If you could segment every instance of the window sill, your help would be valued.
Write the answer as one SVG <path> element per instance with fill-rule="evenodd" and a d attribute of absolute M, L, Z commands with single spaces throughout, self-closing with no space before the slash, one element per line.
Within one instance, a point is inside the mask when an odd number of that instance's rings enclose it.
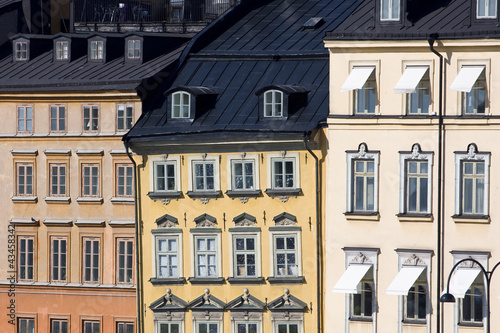
<path fill-rule="evenodd" d="M 157 286 L 158 285 L 165 285 L 180 284 L 184 284 L 186 283 L 186 279 L 183 277 L 180 277 L 176 278 L 150 278 L 149 282 L 153 285 Z"/>
<path fill-rule="evenodd" d="M 211 198 L 216 200 L 222 193 L 219 189 L 218 191 L 188 191 L 186 194 L 191 198 L 194 200 L 199 199 L 203 204 L 207 204 Z"/>
<path fill-rule="evenodd" d="M 403 325 L 408 326 L 421 326 L 426 325 L 426 320 L 424 319 L 419 319 L 421 320 L 415 319 L 406 319 L 404 320 L 403 321 Z"/>
<path fill-rule="evenodd" d="M 489 215 L 453 215 L 452 218 L 455 223 L 464 223 L 483 224 L 488 224 L 492 221 L 491 220 Z"/>
<path fill-rule="evenodd" d="M 260 196 L 262 192 L 259 190 L 229 190 L 224 193 L 233 200 L 236 198 L 238 199 L 243 203 L 244 203 L 248 202 L 249 198 L 253 198 L 255 199 Z"/>
<path fill-rule="evenodd" d="M 396 214 L 397 218 L 398 218 L 399 222 L 433 222 L 433 215 L 431 214 L 419 214 L 403 213 L 399 213 L 401 214 Z"/>
<path fill-rule="evenodd" d="M 45 197 L 45 202 L 50 204 L 51 203 L 64 203 L 69 204 L 71 201 L 71 197 L 59 196 L 48 196 L 50 197 Z"/>
<path fill-rule="evenodd" d="M 176 199 L 174 200 L 178 200 L 182 195 L 182 191 L 172 191 L 170 192 L 166 191 L 164 192 L 151 192 L 147 193 L 147 197 L 148 195 L 154 202 L 159 201 L 160 201 L 165 205 L 169 204 L 171 200 Z"/>
<path fill-rule="evenodd" d="M 481 322 L 462 322 L 457 324 L 459 325 L 457 326 L 466 327 L 483 327 L 483 323 Z"/>
<path fill-rule="evenodd" d="M 110 199 L 111 203 L 116 204 L 134 204 L 135 202 L 134 198 L 132 197 L 113 197 Z"/>
<path fill-rule="evenodd" d="M 79 203 L 84 204 L 102 204 L 103 202 L 103 198 L 101 197 L 78 197 L 76 201 Z"/>
<path fill-rule="evenodd" d="M 13 202 L 31 202 L 35 203 L 38 201 L 38 197 L 36 196 L 14 196 L 11 198 Z"/>
<path fill-rule="evenodd" d="M 188 281 L 192 284 L 223 284 L 225 281 L 226 280 L 222 277 L 208 278 L 210 277 L 191 277 L 186 280 Z"/>
<path fill-rule="evenodd" d="M 303 276 L 295 276 L 291 277 L 268 277 L 267 280 L 270 284 L 301 284 L 305 282 L 305 277 Z"/>
<path fill-rule="evenodd" d="M 227 280 L 228 283 L 233 284 L 263 284 L 265 281 L 264 277 L 229 277 Z"/>
<path fill-rule="evenodd" d="M 380 220 L 380 216 L 379 212 L 345 212 L 344 214 L 346 218 L 346 220 L 371 221 L 378 221 Z"/>
<path fill-rule="evenodd" d="M 365 323 L 371 322 L 369 323 L 373 322 L 373 319 L 371 318 L 354 317 L 351 317 L 350 316 L 349 321 L 354 322 L 367 322 Z"/>
<path fill-rule="evenodd" d="M 265 193 L 272 198 L 276 198 L 277 197 L 283 202 L 287 202 L 290 197 L 292 197 L 296 198 L 301 192 L 301 188 L 294 188 L 292 189 L 266 189 Z"/>

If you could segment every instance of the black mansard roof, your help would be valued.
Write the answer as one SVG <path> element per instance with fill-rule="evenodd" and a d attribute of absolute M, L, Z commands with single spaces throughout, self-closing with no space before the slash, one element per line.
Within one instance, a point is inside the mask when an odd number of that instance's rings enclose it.
<path fill-rule="evenodd" d="M 174 140 L 181 138 L 192 138 L 201 139 L 219 137 L 265 136 L 302 133 L 313 130 L 328 114 L 329 57 L 323 43 L 325 32 L 333 29 L 357 7 L 357 0 L 253 0 L 244 2 L 229 13 L 224 15 L 193 39 L 189 53 L 173 80 L 164 90 L 168 92 L 179 87 L 208 87 L 216 93 L 216 100 L 213 106 L 203 112 L 190 121 L 171 121 L 167 116 L 168 96 L 147 108 L 146 112 L 124 139 L 129 141 Z M 287 95 L 295 93 L 307 94 L 305 103 L 294 106 L 293 112 L 280 119 L 262 119 L 259 115 L 259 93 L 266 87 L 270 89 L 280 88 Z"/>

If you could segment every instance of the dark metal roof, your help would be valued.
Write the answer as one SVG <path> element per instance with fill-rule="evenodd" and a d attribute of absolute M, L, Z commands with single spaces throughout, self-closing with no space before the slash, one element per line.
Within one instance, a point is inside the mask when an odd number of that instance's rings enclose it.
<path fill-rule="evenodd" d="M 179 87 L 209 87 L 217 93 L 215 106 L 197 116 L 192 122 L 168 120 L 166 98 L 150 108 L 126 136 L 125 140 L 139 141 L 212 138 L 219 137 L 272 136 L 312 131 L 328 114 L 329 57 L 323 43 L 325 32 L 334 28 L 355 9 L 358 0 L 253 0 L 241 15 L 230 18 L 222 16 L 218 26 L 209 26 L 198 38 L 198 42 L 192 45 L 189 55 L 171 84 L 165 91 Z M 278 87 L 287 92 L 307 94 L 307 102 L 285 118 L 272 120 L 259 117 L 259 96 L 255 94 L 264 87 Z M 323 17 L 324 23 L 312 29 L 302 27 L 312 17 Z"/>
<path fill-rule="evenodd" d="M 17 3 L 23 1 L 21 0 L 0 0 L 0 8 L 3 8 L 12 4 Z"/>
<path fill-rule="evenodd" d="M 377 0 L 359 0 L 360 4 L 357 8 L 348 18 L 332 31 L 327 33 L 326 40 L 391 40 L 398 39 L 402 40 L 421 39 L 427 39 L 430 34 L 437 34 L 440 39 L 500 38 L 499 19 L 475 19 L 475 8 L 476 0 L 405 0 L 406 12 L 402 14 L 403 19 L 402 23 L 386 24 L 379 23 L 376 13 Z"/>

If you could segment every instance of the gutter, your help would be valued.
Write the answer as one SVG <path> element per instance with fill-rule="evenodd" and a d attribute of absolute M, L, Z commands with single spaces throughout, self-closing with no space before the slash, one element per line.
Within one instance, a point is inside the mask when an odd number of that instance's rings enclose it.
<path fill-rule="evenodd" d="M 443 124 L 443 56 L 434 49 L 434 43 L 438 38 L 438 34 L 434 33 L 429 36 L 428 40 L 430 51 L 437 55 L 439 58 L 439 111 L 438 115 L 439 119 L 438 130 L 438 177 L 437 228 L 437 285 L 439 289 L 437 293 L 437 305 L 436 309 L 437 323 L 436 332 L 440 333 L 442 328 L 444 329 L 443 322 L 441 317 L 442 305 L 440 301 L 440 291 L 443 290 L 443 286 L 442 279 L 444 271 L 443 264 L 443 232 L 442 234 L 443 221 L 442 217 L 444 208 L 443 206 L 442 179 L 443 147 L 443 131 L 444 133 Z"/>
<path fill-rule="evenodd" d="M 135 161 L 130 154 L 129 149 L 129 144 L 128 140 L 124 140 L 124 144 L 126 153 L 129 158 L 132 162 L 134 166 L 134 175 L 133 175 L 135 182 L 134 190 L 135 208 L 135 238 L 136 242 L 135 246 L 136 252 L 136 277 L 137 281 L 136 285 L 137 311 L 137 333 L 143 333 L 144 329 L 143 306 L 142 308 L 143 300 L 143 281 L 142 270 L 143 272 L 142 263 L 142 228 L 141 223 L 139 220 L 139 202 L 138 187 L 139 180 L 137 176 L 137 165 Z"/>
<path fill-rule="evenodd" d="M 321 215 L 321 209 L 320 202 L 321 198 L 320 185 L 319 178 L 320 180 L 319 159 L 313 152 L 308 145 L 307 141 L 309 138 L 309 133 L 304 132 L 303 137 L 304 146 L 308 152 L 312 155 L 315 160 L 315 166 L 316 170 L 315 175 L 316 199 L 316 257 L 317 275 L 316 273 L 317 281 L 317 306 L 317 333 L 322 332 L 322 314 L 323 310 L 322 303 L 323 286 L 321 280 L 323 275 L 321 262 L 322 256 L 322 246 Z"/>

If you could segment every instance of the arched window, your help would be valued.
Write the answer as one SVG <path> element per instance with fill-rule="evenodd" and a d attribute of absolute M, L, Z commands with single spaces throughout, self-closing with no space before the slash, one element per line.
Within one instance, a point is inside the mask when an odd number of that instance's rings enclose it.
<path fill-rule="evenodd" d="M 264 97 L 264 117 L 283 117 L 283 92 L 276 90 L 270 90 L 265 92 Z"/>
<path fill-rule="evenodd" d="M 189 118 L 190 116 L 190 95 L 189 93 L 180 91 L 181 92 L 176 92 L 172 94 L 172 118 Z"/>

